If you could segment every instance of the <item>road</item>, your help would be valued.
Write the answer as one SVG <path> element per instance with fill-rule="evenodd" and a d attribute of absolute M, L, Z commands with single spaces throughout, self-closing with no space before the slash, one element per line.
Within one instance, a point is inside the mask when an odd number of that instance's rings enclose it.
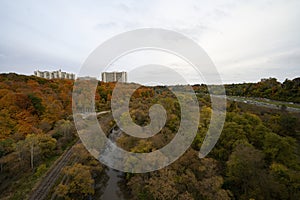
<path fill-rule="evenodd" d="M 259 99 L 243 97 L 231 96 L 226 96 L 227 99 L 231 101 L 235 101 L 244 103 L 251 104 L 268 108 L 281 110 L 282 108 L 283 110 L 282 105 L 284 105 L 286 106 L 285 110 L 292 112 L 300 112 L 300 105 L 298 104 L 292 104 L 289 102 L 276 101 L 268 99 Z M 294 105 L 294 107 L 291 107 L 291 105 Z"/>

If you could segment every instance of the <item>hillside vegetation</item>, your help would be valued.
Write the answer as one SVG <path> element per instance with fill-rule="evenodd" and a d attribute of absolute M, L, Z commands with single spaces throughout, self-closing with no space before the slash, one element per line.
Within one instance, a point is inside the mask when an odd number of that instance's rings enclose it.
<path fill-rule="evenodd" d="M 29 194 L 34 185 L 47 170 L 58 156 L 62 154 L 64 150 L 73 144 L 77 139 L 76 132 L 72 117 L 71 98 L 74 81 L 70 80 L 48 80 L 32 76 L 26 76 L 14 74 L 1 74 L 0 77 L 0 183 L 1 181 L 0 189 L 1 193 L 0 198 L 20 199 Z M 102 87 L 104 88 L 98 96 L 97 106 L 106 107 L 107 97 L 111 90 L 104 89 L 111 87 L 108 83 Z M 85 152 L 76 156 L 87 155 Z M 79 161 L 83 159 L 75 158 Z M 88 171 L 93 171 L 92 167 Z M 81 151 L 85 151 L 84 147 Z M 83 166 L 84 170 L 87 167 Z"/>
<path fill-rule="evenodd" d="M 211 107 L 209 95 L 204 95 L 208 88 L 204 85 L 194 85 L 194 90 L 198 92 L 197 96 L 201 110 L 198 131 L 192 145 L 183 156 L 166 168 L 153 172 L 141 174 L 124 173 L 124 180 L 121 184 L 129 199 L 300 199 L 300 118 L 298 113 L 290 113 L 284 110 L 275 110 L 234 102 L 228 102 L 226 120 L 220 139 L 214 148 L 206 158 L 200 159 L 198 153 L 210 124 Z M 31 76 L 27 76 L 12 74 L 0 74 L 0 81 L 0 184 L 1 198 L 19 199 L 29 194 L 34 185 L 62 152 L 77 140 L 76 132 L 72 116 L 71 101 L 72 89 L 74 82 L 70 80 L 48 80 Z M 167 112 L 167 120 L 163 129 L 156 135 L 148 139 L 139 139 L 123 133 L 117 142 L 119 146 L 128 151 L 140 153 L 152 152 L 164 146 L 174 138 L 180 124 L 181 115 L 179 102 L 168 88 L 163 86 L 155 87 L 147 87 L 141 86 L 130 98 L 130 114 L 136 124 L 144 126 L 150 123 L 149 108 L 156 103 L 162 104 Z M 52 190 L 58 199 L 85 199 L 91 196 L 97 197 L 100 193 L 93 185 L 102 181 L 106 176 L 99 176 L 104 173 L 105 167 L 91 157 L 81 144 L 76 144 L 73 160 L 63 171 L 62 178 Z M 227 93 L 232 95 L 260 97 L 286 101 L 299 102 L 299 78 L 280 83 L 271 78 L 257 83 L 226 85 Z M 111 95 L 115 84 L 98 82 L 95 97 L 95 107 L 97 111 L 110 110 Z M 111 116 L 99 118 L 101 125 L 111 127 L 115 123 Z M 76 184 L 81 187 L 72 188 Z"/>

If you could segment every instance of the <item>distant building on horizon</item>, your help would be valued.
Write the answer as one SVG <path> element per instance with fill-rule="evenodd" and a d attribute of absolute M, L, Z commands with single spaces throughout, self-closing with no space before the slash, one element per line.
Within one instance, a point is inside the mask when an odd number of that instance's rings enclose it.
<path fill-rule="evenodd" d="M 34 71 L 34 74 L 35 76 L 47 79 L 66 79 L 75 80 L 75 74 L 71 73 L 64 72 L 60 70 L 56 71 L 51 71 L 53 72 L 47 71 L 40 71 L 38 70 Z"/>
<path fill-rule="evenodd" d="M 105 82 L 115 82 L 120 81 L 118 82 L 126 83 L 127 81 L 127 72 L 123 71 L 121 72 L 104 72 L 100 75 L 102 75 L 102 81 Z"/>

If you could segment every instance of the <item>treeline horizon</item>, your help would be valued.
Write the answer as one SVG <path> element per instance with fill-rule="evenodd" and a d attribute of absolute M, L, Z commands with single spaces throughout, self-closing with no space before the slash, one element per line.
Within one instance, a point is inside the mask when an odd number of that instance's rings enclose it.
<path fill-rule="evenodd" d="M 267 78 L 261 78 L 261 80 L 257 82 L 230 83 L 224 84 L 222 85 L 225 87 L 226 95 L 233 96 L 255 97 L 262 98 L 266 98 L 272 100 L 291 102 L 296 103 L 300 103 L 300 77 L 298 77 L 291 79 L 286 78 L 283 82 L 278 81 L 277 78 L 271 77 Z M 213 87 L 220 85 L 199 83 L 200 84 L 188 84 L 190 87 L 191 85 L 195 92 L 209 94 L 207 86 Z M 161 88 L 172 87 L 181 87 L 186 85 L 178 84 L 164 85 L 146 86 L 139 83 L 129 82 L 128 84 L 134 84 L 141 85 L 141 87 L 150 87 L 148 88 L 155 87 Z M 1 76 L 13 76 L 15 75 L 20 76 L 24 76 L 28 77 L 37 78 L 36 76 L 32 75 L 25 75 L 14 73 L 0 73 Z M 52 80 L 50 79 L 44 79 L 47 80 Z M 86 76 L 82 78 L 87 78 Z M 98 80 L 99 82 L 103 81 Z M 215 92 L 218 94 L 218 91 Z"/>

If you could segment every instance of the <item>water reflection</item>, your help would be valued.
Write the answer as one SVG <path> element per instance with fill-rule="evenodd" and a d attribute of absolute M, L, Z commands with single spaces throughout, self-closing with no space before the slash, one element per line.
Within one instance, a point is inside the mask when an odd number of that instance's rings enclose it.
<path fill-rule="evenodd" d="M 102 200 L 123 200 L 125 199 L 119 186 L 119 182 L 123 181 L 122 180 L 122 178 L 123 172 L 118 171 L 110 168 L 107 169 L 106 173 L 109 178 L 109 180 L 108 181 L 101 197 Z M 120 135 L 120 130 L 116 127 L 114 127 L 109 134 L 109 138 L 111 141 L 111 142 L 115 143 L 117 139 Z M 102 154 L 105 154 L 105 152 L 102 152 Z"/>

